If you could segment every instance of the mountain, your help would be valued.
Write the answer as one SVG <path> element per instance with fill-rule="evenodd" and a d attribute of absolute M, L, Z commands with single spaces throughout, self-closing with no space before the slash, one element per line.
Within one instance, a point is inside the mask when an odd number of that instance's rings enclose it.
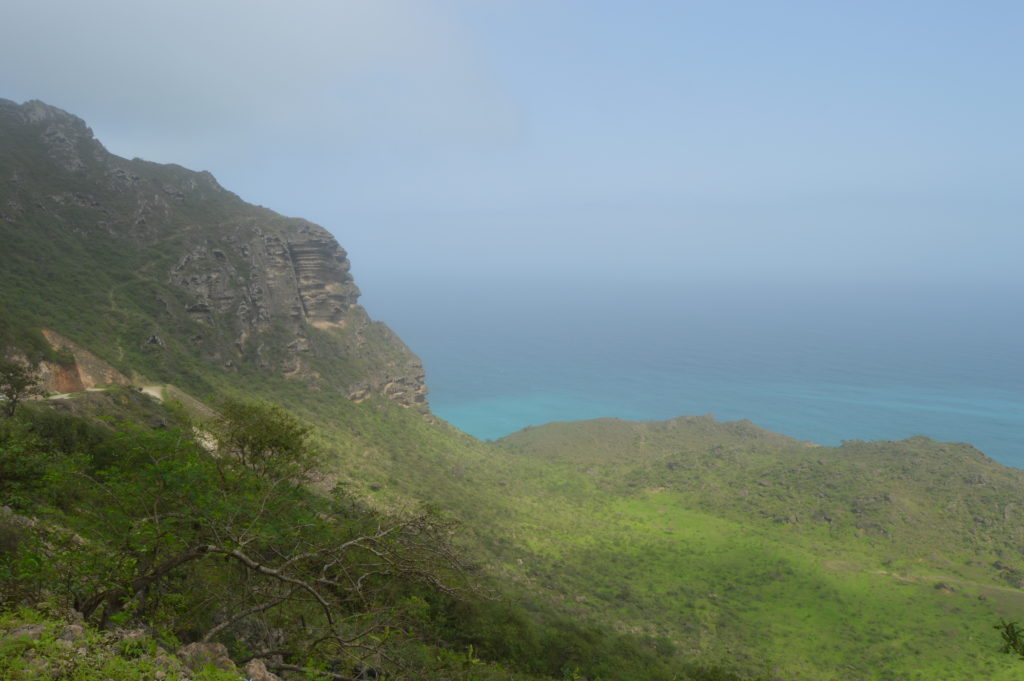
<path fill-rule="evenodd" d="M 71 358 L 56 362 L 52 350 L 84 346 L 119 373 L 136 381 L 173 382 L 201 393 L 210 392 L 220 376 L 274 373 L 322 391 L 338 392 L 355 401 L 380 394 L 409 407 L 426 410 L 424 372 L 418 358 L 382 323 L 372 321 L 357 301 L 360 293 L 349 272 L 347 254 L 326 230 L 305 220 L 288 218 L 246 203 L 221 187 L 209 173 L 121 158 L 108 153 L 81 119 L 35 100 L 21 105 L 0 99 L 0 239 L 5 245 L 0 287 L 6 338 L 32 350 L 34 359 L 49 360 L 50 387 L 61 390 L 58 377 L 67 375 Z M 53 331 L 43 343 L 37 329 Z"/>
<path fill-rule="evenodd" d="M 336 679 L 351 679 L 353 664 L 384 670 L 394 678 L 495 679 L 899 680 L 923 679 L 1007 681 L 1021 677 L 1020 662 L 999 652 L 998 622 L 1024 619 L 1024 471 L 999 465 L 971 446 L 923 438 L 822 447 L 766 431 L 746 421 L 722 423 L 701 415 L 640 423 L 609 419 L 531 427 L 490 444 L 478 441 L 430 414 L 421 363 L 399 338 L 360 307 L 345 252 L 323 228 L 244 203 L 206 173 L 111 156 L 78 118 L 45 104 L 0 101 L 0 344 L 6 357 L 35 364 L 46 389 L 63 395 L 25 402 L 14 419 L 0 419 L 0 593 L 0 652 L 0 674 L 71 665 L 60 637 L 102 642 L 90 656 L 117 680 L 136 679 L 178 644 L 222 642 L 237 663 L 262 660 L 284 675 L 303 679 L 312 665 Z M 72 605 L 87 621 L 120 634 L 68 633 Z M 335 622 L 322 622 L 310 594 L 338 599 Z M 339 565 L 364 572 L 347 581 L 325 576 Z M 125 637 L 132 626 L 148 633 L 144 643 Z M 310 587 L 300 599 L 280 583 Z"/>

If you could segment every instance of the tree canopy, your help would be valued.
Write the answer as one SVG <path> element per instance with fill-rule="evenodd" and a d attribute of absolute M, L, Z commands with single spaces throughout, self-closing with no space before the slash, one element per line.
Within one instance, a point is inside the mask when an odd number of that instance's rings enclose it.
<path fill-rule="evenodd" d="M 11 359 L 3 358 L 0 362 L 0 395 L 3 399 L 0 413 L 7 417 L 13 417 L 21 400 L 33 395 L 42 394 L 42 390 L 38 386 L 38 379 L 32 367 Z"/>

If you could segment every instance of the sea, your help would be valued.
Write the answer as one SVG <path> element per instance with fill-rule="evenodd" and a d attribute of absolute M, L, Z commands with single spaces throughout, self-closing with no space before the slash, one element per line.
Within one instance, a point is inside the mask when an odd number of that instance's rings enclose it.
<path fill-rule="evenodd" d="M 828 446 L 847 440 L 897 440 L 920 434 L 942 441 L 969 442 L 1002 464 L 1024 469 L 1024 286 L 991 283 L 767 282 L 648 281 L 553 279 L 450 278 L 374 284 L 374 296 L 363 301 L 374 317 L 389 324 L 424 361 L 433 411 L 455 426 L 484 440 L 498 439 L 523 427 L 551 422 L 606 417 L 657 421 L 687 414 L 712 414 L 721 421 L 748 419 L 769 430 Z"/>

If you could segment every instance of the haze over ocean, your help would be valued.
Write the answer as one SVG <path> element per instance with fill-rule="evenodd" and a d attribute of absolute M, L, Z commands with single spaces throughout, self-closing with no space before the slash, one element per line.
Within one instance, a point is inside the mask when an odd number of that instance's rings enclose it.
<path fill-rule="evenodd" d="M 998 460 L 1022 466 L 1021 319 L 1024 182 L 1024 60 L 1024 3 L 1012 0 L 937 3 L 764 1 L 678 2 L 401 0 L 272 2 L 180 0 L 172 3 L 6 0 L 0 54 L 0 98 L 43 100 L 85 118 L 113 153 L 211 171 L 224 186 L 249 201 L 325 225 L 349 252 L 370 313 L 390 323 L 424 360 L 436 412 L 485 439 L 542 421 L 610 415 L 644 419 L 712 412 L 722 419 L 747 418 L 773 430 L 827 444 L 846 438 L 898 438 L 917 433 L 974 443 Z"/>
<path fill-rule="evenodd" d="M 900 439 L 919 434 L 945 441 L 967 441 L 1003 464 L 1024 468 L 1024 358 L 1024 322 L 1009 303 L 1021 293 L 996 286 L 895 286 L 756 283 L 697 287 L 680 283 L 596 284 L 458 281 L 429 282 L 427 298 L 410 294 L 416 287 L 378 287 L 364 300 L 374 317 L 389 323 L 424 360 L 433 411 L 459 428 L 485 440 L 498 438 L 528 425 L 607 416 L 641 420 L 710 413 L 720 420 L 750 419 L 757 425 L 803 440 L 831 446 L 848 439 Z"/>

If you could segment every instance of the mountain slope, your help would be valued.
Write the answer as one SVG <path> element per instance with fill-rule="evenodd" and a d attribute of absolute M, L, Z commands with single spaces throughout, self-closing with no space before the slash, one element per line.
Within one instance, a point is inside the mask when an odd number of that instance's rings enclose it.
<path fill-rule="evenodd" d="M 246 204 L 204 173 L 111 156 L 78 118 L 43 104 L 0 102 L 0 340 L 4 354 L 40 361 L 48 387 L 70 392 L 96 385 L 158 383 L 200 415 L 212 413 L 179 389 L 214 406 L 229 396 L 279 403 L 312 424 L 326 463 L 314 491 L 336 490 L 374 514 L 428 506 L 462 523 L 453 540 L 482 567 L 473 578 L 505 600 L 469 603 L 429 596 L 423 613 L 435 654 L 472 667 L 473 654 L 505 664 L 517 674 L 615 679 L 732 678 L 722 668 L 771 679 L 1019 679 L 1018 662 L 999 653 L 993 623 L 1024 617 L 1024 472 L 998 465 L 967 445 L 912 440 L 820 447 L 761 430 L 748 422 L 718 423 L 708 417 L 684 417 L 661 423 L 632 423 L 610 419 L 530 428 L 493 443 L 483 443 L 432 417 L 426 407 L 422 366 L 399 339 L 360 308 L 344 250 L 320 227 Z M 48 402 L 52 408 L 88 416 L 119 403 L 101 422 L 128 419 L 162 431 L 185 411 L 168 400 L 168 410 L 134 391 L 117 389 Z M 30 409 L 29 424 L 14 424 L 0 449 L 18 469 L 25 434 L 51 423 L 44 410 Z M 61 514 L 75 501 L 21 499 L 19 503 Z M 73 464 L 82 451 L 55 452 Z"/>
<path fill-rule="evenodd" d="M 287 218 L 244 202 L 219 186 L 210 173 L 197 173 L 180 167 L 119 158 L 107 152 L 80 119 L 37 101 L 22 105 L 0 99 L 0 239 L 4 244 L 4 265 L 0 272 L 0 309 L 4 310 L 2 334 L 40 359 L 56 359 L 31 330 L 48 328 L 91 350 L 123 374 L 179 384 L 205 394 L 230 374 L 273 374 L 294 378 L 313 388 L 340 393 L 357 401 L 378 393 L 403 404 L 424 409 L 426 391 L 421 363 L 388 327 L 371 319 L 357 302 L 359 292 L 350 275 L 346 253 L 326 230 L 307 221 Z"/>

